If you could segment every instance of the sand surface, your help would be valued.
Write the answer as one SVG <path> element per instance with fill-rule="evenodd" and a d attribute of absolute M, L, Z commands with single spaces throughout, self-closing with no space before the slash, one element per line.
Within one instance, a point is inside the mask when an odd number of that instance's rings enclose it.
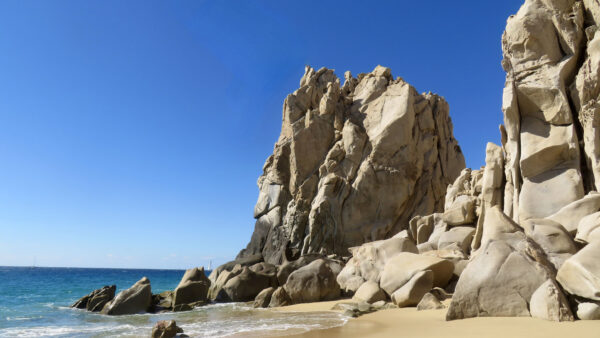
<path fill-rule="evenodd" d="M 483 317 L 470 319 L 451 321 L 445 321 L 446 310 L 438 310 L 418 311 L 414 308 L 384 310 L 351 319 L 344 326 L 330 329 L 313 331 L 300 335 L 300 337 L 400 337 L 420 338 L 439 337 L 482 338 L 505 338 L 510 337 L 541 338 L 556 337 L 567 338 L 600 337 L 600 321 L 581 321 L 562 323 L 557 323 L 531 318 L 487 318 Z M 328 311 L 339 301 L 292 305 L 280 308 L 279 311 Z"/>

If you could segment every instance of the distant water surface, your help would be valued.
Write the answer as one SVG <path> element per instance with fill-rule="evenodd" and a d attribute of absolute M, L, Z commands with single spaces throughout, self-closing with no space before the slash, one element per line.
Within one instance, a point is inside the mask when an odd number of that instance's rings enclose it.
<path fill-rule="evenodd" d="M 150 279 L 153 293 L 157 293 L 175 288 L 183 275 L 184 270 L 101 269 L 75 268 L 50 268 L 0 267 L 0 337 L 38 337 L 42 336 L 61 337 L 148 337 L 155 322 L 164 319 L 175 319 L 187 335 L 194 337 L 219 337 L 246 336 L 255 337 L 289 335 L 315 329 L 322 329 L 342 325 L 346 322 L 346 318 L 336 313 L 285 313 L 261 309 L 254 309 L 244 304 L 237 303 L 208 305 L 186 312 L 162 314 L 143 314 L 123 316 L 107 316 L 69 308 L 77 299 L 102 286 L 116 284 L 118 292 L 130 286 L 144 276 Z"/>

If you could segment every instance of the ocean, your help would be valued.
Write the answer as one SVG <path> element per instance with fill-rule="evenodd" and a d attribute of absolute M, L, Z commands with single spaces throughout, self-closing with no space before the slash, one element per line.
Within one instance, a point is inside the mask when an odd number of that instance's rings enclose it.
<path fill-rule="evenodd" d="M 108 316 L 69 308 L 71 304 L 81 297 L 102 286 L 116 284 L 118 292 L 130 286 L 144 276 L 150 279 L 153 293 L 157 293 L 175 288 L 183 275 L 184 270 L 106 269 L 84 268 L 6 267 L 0 267 L 0 337 L 149 337 L 152 327 L 158 320 L 174 319 L 189 337 L 262 337 L 291 335 L 317 329 L 322 329 L 343 325 L 348 318 L 336 313 L 321 312 L 309 313 L 286 313 L 265 309 L 255 309 L 243 303 L 212 304 L 186 312 L 155 314 L 141 314 L 121 316 Z"/>

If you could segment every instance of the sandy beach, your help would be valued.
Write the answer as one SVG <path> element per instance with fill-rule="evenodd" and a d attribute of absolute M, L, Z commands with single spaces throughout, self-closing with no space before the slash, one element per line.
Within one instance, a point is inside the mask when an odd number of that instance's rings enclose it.
<path fill-rule="evenodd" d="M 495 318 L 483 317 L 463 320 L 449 321 L 445 320 L 446 309 L 438 310 L 418 311 L 414 308 L 388 309 L 350 319 L 347 324 L 341 327 L 313 331 L 299 335 L 299 337 L 385 337 L 437 338 L 442 337 L 478 338 L 485 337 L 496 338 L 517 337 L 536 338 L 559 337 L 571 338 L 592 337 L 600 337 L 600 321 L 583 321 L 556 323 L 532 318 Z M 279 311 L 296 311 L 300 312 L 329 311 L 338 301 L 331 301 L 294 305 L 280 308 Z"/>

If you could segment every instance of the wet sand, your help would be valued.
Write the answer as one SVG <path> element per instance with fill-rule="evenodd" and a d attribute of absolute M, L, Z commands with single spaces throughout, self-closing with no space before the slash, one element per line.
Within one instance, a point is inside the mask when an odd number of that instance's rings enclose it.
<path fill-rule="evenodd" d="M 446 309 L 436 310 L 418 311 L 414 308 L 384 310 L 351 319 L 344 326 L 328 329 L 311 331 L 294 337 L 385 337 L 436 338 L 442 337 L 479 338 L 506 338 L 510 337 L 539 338 L 557 337 L 566 338 L 600 337 L 600 321 L 582 321 L 558 323 L 531 318 L 494 318 L 484 317 L 461 320 L 449 321 L 445 320 Z M 317 311 L 330 311 L 331 307 L 340 301 L 333 301 L 293 305 L 281 308 L 278 311 L 310 312 Z"/>

